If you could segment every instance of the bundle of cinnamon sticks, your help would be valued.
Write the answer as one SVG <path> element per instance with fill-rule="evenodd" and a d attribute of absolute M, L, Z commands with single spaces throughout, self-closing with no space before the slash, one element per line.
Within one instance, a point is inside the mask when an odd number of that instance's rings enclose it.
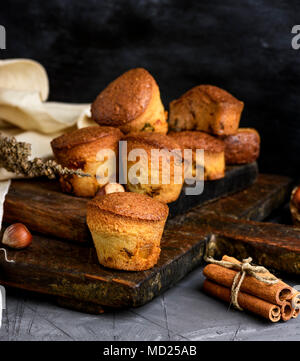
<path fill-rule="evenodd" d="M 300 310 L 300 293 L 279 279 L 275 284 L 267 284 L 250 275 L 246 275 L 240 287 L 237 298 L 239 306 L 243 309 L 261 316 L 273 322 L 277 322 L 280 320 L 286 321 L 298 317 Z M 232 298 L 232 285 L 236 275 L 240 271 L 224 267 L 218 264 L 208 264 L 203 271 L 206 278 L 203 285 L 203 290 L 208 294 L 230 303 Z M 242 264 L 237 259 L 224 255 L 221 261 L 229 262 L 235 264 Z M 260 276 L 274 276 L 267 271 Z"/>

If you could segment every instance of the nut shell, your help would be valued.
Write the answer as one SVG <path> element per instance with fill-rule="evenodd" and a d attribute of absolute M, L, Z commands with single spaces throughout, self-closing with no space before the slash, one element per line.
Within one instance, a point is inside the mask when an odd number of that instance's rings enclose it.
<path fill-rule="evenodd" d="M 24 224 L 19 223 L 15 223 L 6 228 L 3 235 L 2 242 L 3 244 L 15 249 L 22 249 L 27 247 L 31 244 L 32 240 L 32 236 L 30 232 Z"/>
<path fill-rule="evenodd" d="M 125 190 L 123 186 L 121 184 L 117 183 L 108 183 L 97 192 L 97 196 L 104 195 L 108 194 L 121 192 L 125 192 Z"/>

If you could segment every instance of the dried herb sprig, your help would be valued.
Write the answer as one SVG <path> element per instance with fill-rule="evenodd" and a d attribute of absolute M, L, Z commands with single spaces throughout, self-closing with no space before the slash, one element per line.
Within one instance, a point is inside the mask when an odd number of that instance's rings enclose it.
<path fill-rule="evenodd" d="M 82 177 L 91 175 L 85 173 L 81 170 L 74 170 L 63 167 L 54 160 L 50 160 L 44 161 L 39 158 L 35 158 L 32 160 L 27 159 L 31 156 L 31 146 L 29 143 L 19 142 L 13 137 L 4 137 L 0 132 L 0 166 L 11 172 L 18 174 L 23 174 L 24 176 L 31 177 L 45 176 L 51 179 L 53 179 L 60 175 L 77 175 Z"/>

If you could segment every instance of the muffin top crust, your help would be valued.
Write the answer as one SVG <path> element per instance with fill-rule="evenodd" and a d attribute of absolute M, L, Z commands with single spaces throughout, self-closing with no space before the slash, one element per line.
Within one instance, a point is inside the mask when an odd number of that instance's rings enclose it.
<path fill-rule="evenodd" d="M 101 126 L 91 126 L 71 131 L 73 132 L 66 133 L 52 140 L 51 143 L 52 148 L 56 150 L 68 149 L 84 144 L 93 142 L 101 138 L 109 136 L 113 136 L 119 138 L 122 136 L 122 132 L 118 129 L 113 127 Z"/>
<path fill-rule="evenodd" d="M 220 88 L 216 86 L 210 85 L 199 85 L 189 90 L 180 97 L 172 102 L 170 103 L 176 103 L 191 97 L 196 99 L 200 96 L 201 96 L 205 95 L 209 101 L 216 103 L 225 103 L 234 104 L 239 106 L 243 106 L 243 102 L 234 97 L 233 95 L 223 89 Z"/>
<path fill-rule="evenodd" d="M 236 134 L 232 134 L 235 135 L 237 135 L 245 133 L 251 134 L 259 138 L 260 138 L 260 136 L 257 130 L 253 128 L 239 128 Z"/>
<path fill-rule="evenodd" d="M 98 196 L 93 199 L 88 203 L 88 207 L 94 207 L 102 211 L 107 212 L 119 216 L 149 221 L 158 221 L 166 219 L 168 215 L 169 210 L 167 205 L 156 200 L 146 195 L 136 193 L 128 192 L 121 192 L 119 193 L 113 193 L 105 195 Z"/>
<path fill-rule="evenodd" d="M 172 132 L 168 134 L 172 138 L 180 145 L 181 149 L 191 149 L 193 150 L 198 149 L 202 149 L 205 151 L 215 152 L 219 153 L 224 151 L 224 143 L 222 140 L 203 132 L 197 131 L 183 131 L 179 132 Z"/>
<path fill-rule="evenodd" d="M 136 68 L 126 72 L 113 81 L 100 93 L 92 104 L 91 109 L 92 117 L 94 121 L 101 125 L 112 125 L 116 126 L 126 124 L 140 116 L 146 109 L 152 97 L 153 88 L 156 84 L 155 80 L 148 71 L 142 68 Z"/>
<path fill-rule="evenodd" d="M 139 132 L 137 133 L 131 133 L 124 137 L 123 140 L 126 140 L 138 145 L 143 144 L 147 145 L 155 149 L 167 149 L 169 150 L 180 149 L 180 147 L 178 143 L 172 138 L 167 135 L 162 134 L 158 133 L 143 132 Z"/>

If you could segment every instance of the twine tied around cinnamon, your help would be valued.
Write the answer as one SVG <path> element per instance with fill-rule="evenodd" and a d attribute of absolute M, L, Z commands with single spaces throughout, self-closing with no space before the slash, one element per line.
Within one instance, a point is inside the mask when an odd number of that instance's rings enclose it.
<path fill-rule="evenodd" d="M 229 269 L 233 269 L 238 271 L 234 278 L 231 289 L 231 304 L 239 310 L 243 311 L 238 302 L 238 295 L 242 284 L 246 275 L 251 276 L 264 283 L 268 285 L 276 284 L 279 280 L 274 276 L 270 274 L 262 276 L 258 275 L 261 273 L 268 273 L 268 271 L 265 267 L 259 266 L 255 266 L 251 265 L 252 259 L 251 257 L 242 260 L 241 264 L 238 264 L 222 260 L 220 261 L 214 259 L 214 258 L 205 255 L 205 261 L 209 263 L 215 264 Z"/>

